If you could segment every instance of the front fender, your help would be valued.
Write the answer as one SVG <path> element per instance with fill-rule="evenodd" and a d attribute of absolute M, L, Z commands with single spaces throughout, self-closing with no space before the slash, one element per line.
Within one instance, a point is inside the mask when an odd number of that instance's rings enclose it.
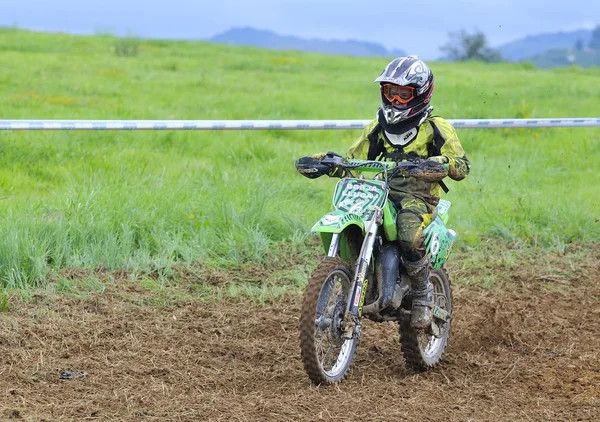
<path fill-rule="evenodd" d="M 364 234 L 365 228 L 365 224 L 363 219 L 358 214 L 341 212 L 339 211 L 333 211 L 326 214 L 312 227 L 311 231 L 322 233 L 340 233 L 347 227 L 351 225 L 355 225 L 359 227 Z"/>
<path fill-rule="evenodd" d="M 333 235 L 337 233 L 342 235 L 340 246 L 340 256 L 347 261 L 350 257 L 350 247 L 348 241 L 346 229 L 350 228 L 353 230 L 359 230 L 364 236 L 365 230 L 365 221 L 357 214 L 338 211 L 332 211 L 323 216 L 313 227 L 311 231 L 320 233 L 321 242 L 326 253 L 328 251 Z M 358 227 L 355 228 L 350 226 Z"/>

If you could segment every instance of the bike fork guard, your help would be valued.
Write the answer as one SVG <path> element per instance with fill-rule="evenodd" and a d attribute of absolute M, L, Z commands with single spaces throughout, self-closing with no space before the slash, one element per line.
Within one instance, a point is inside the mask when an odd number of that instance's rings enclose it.
<path fill-rule="evenodd" d="M 355 286 L 351 299 L 349 310 L 352 315 L 359 318 L 362 316 L 363 307 L 366 294 L 368 287 L 369 282 L 367 276 L 368 263 L 363 259 L 361 259 L 359 265 L 359 271 L 357 271 Z"/>

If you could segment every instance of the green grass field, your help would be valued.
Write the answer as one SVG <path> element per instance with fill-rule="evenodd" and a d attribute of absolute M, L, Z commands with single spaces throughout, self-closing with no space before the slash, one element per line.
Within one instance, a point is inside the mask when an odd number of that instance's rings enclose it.
<path fill-rule="evenodd" d="M 48 274 L 66 268 L 124 269 L 137 273 L 157 272 L 167 276 L 174 264 L 231 267 L 252 263 L 265 267 L 287 255 L 315 249 L 307 230 L 328 209 L 335 179 L 307 180 L 294 171 L 294 158 L 328 149 L 344 153 L 360 131 L 333 130 L 325 131 L 218 131 L 0 132 L 0 287 L 27 288 L 44 285 Z M 377 85 L 372 82 L 389 60 L 380 58 L 361 59 L 232 47 L 198 42 L 133 41 L 138 53 L 119 57 L 114 48 L 124 41 L 110 36 L 87 37 L 29 32 L 7 28 L 0 30 L 0 117 L 6 119 L 366 119 L 374 117 L 380 100 Z M 458 132 L 472 164 L 472 175 L 461 183 L 450 182 L 447 198 L 453 202 L 451 225 L 459 234 L 458 248 L 476 250 L 489 242 L 560 249 L 570 242 L 592 242 L 600 240 L 600 128 L 555 129 L 463 129 Z M 567 68 L 544 71 L 520 64 L 430 63 L 437 79 L 433 102 L 436 114 L 451 118 L 597 117 L 600 113 L 600 69 Z"/>

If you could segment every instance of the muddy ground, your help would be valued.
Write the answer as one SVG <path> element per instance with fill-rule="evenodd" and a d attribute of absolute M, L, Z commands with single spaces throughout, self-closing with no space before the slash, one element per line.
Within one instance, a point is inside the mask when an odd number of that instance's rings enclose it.
<path fill-rule="evenodd" d="M 366 323 L 351 375 L 343 384 L 326 387 L 311 387 L 300 362 L 297 334 L 300 296 L 289 294 L 260 305 L 249 298 L 225 299 L 219 302 L 181 299 L 161 303 L 151 300 L 155 293 L 126 278 L 110 281 L 105 292 L 76 297 L 38 295 L 29 301 L 11 298 L 10 310 L 0 313 L 0 420 L 63 421 L 97 420 L 110 421 L 244 421 L 248 420 L 299 421 L 389 421 L 393 420 L 436 421 L 600 421 L 600 243 L 586 250 L 550 256 L 537 262 L 534 257 L 516 259 L 512 264 L 492 262 L 477 275 L 462 267 L 454 267 L 455 317 L 451 341 L 445 363 L 431 372 L 415 374 L 404 368 L 395 324 Z M 485 278 L 487 272 L 495 274 L 495 285 L 459 283 L 456 278 Z M 70 373 L 83 376 L 63 380 L 59 377 L 64 370 L 80 371 Z"/>

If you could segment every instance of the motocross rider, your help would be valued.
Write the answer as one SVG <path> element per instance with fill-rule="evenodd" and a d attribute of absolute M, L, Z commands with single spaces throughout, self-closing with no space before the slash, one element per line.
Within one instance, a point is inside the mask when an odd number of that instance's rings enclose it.
<path fill-rule="evenodd" d="M 347 158 L 394 161 L 415 161 L 420 158 L 448 165 L 448 176 L 457 181 L 464 179 L 469 174 L 470 165 L 453 126 L 443 118 L 431 115 L 433 109 L 430 102 L 434 87 L 434 76 L 429 67 L 415 56 L 397 58 L 390 62 L 375 81 L 380 84 L 381 102 L 376 119 L 369 124 L 347 152 Z M 398 238 L 403 262 L 411 281 L 412 303 L 411 324 L 414 328 L 423 329 L 431 324 L 433 317 L 433 288 L 429 280 L 430 260 L 425 250 L 423 230 L 432 220 L 435 207 L 439 202 L 441 190 L 448 191 L 442 181 L 421 180 L 417 178 L 398 176 L 390 181 L 390 198 L 399 209 L 397 220 Z M 327 174 L 331 176 L 342 176 L 339 170 L 318 163 L 326 154 L 321 153 L 298 159 L 295 164 L 299 172 L 307 177 L 314 178 Z"/>

